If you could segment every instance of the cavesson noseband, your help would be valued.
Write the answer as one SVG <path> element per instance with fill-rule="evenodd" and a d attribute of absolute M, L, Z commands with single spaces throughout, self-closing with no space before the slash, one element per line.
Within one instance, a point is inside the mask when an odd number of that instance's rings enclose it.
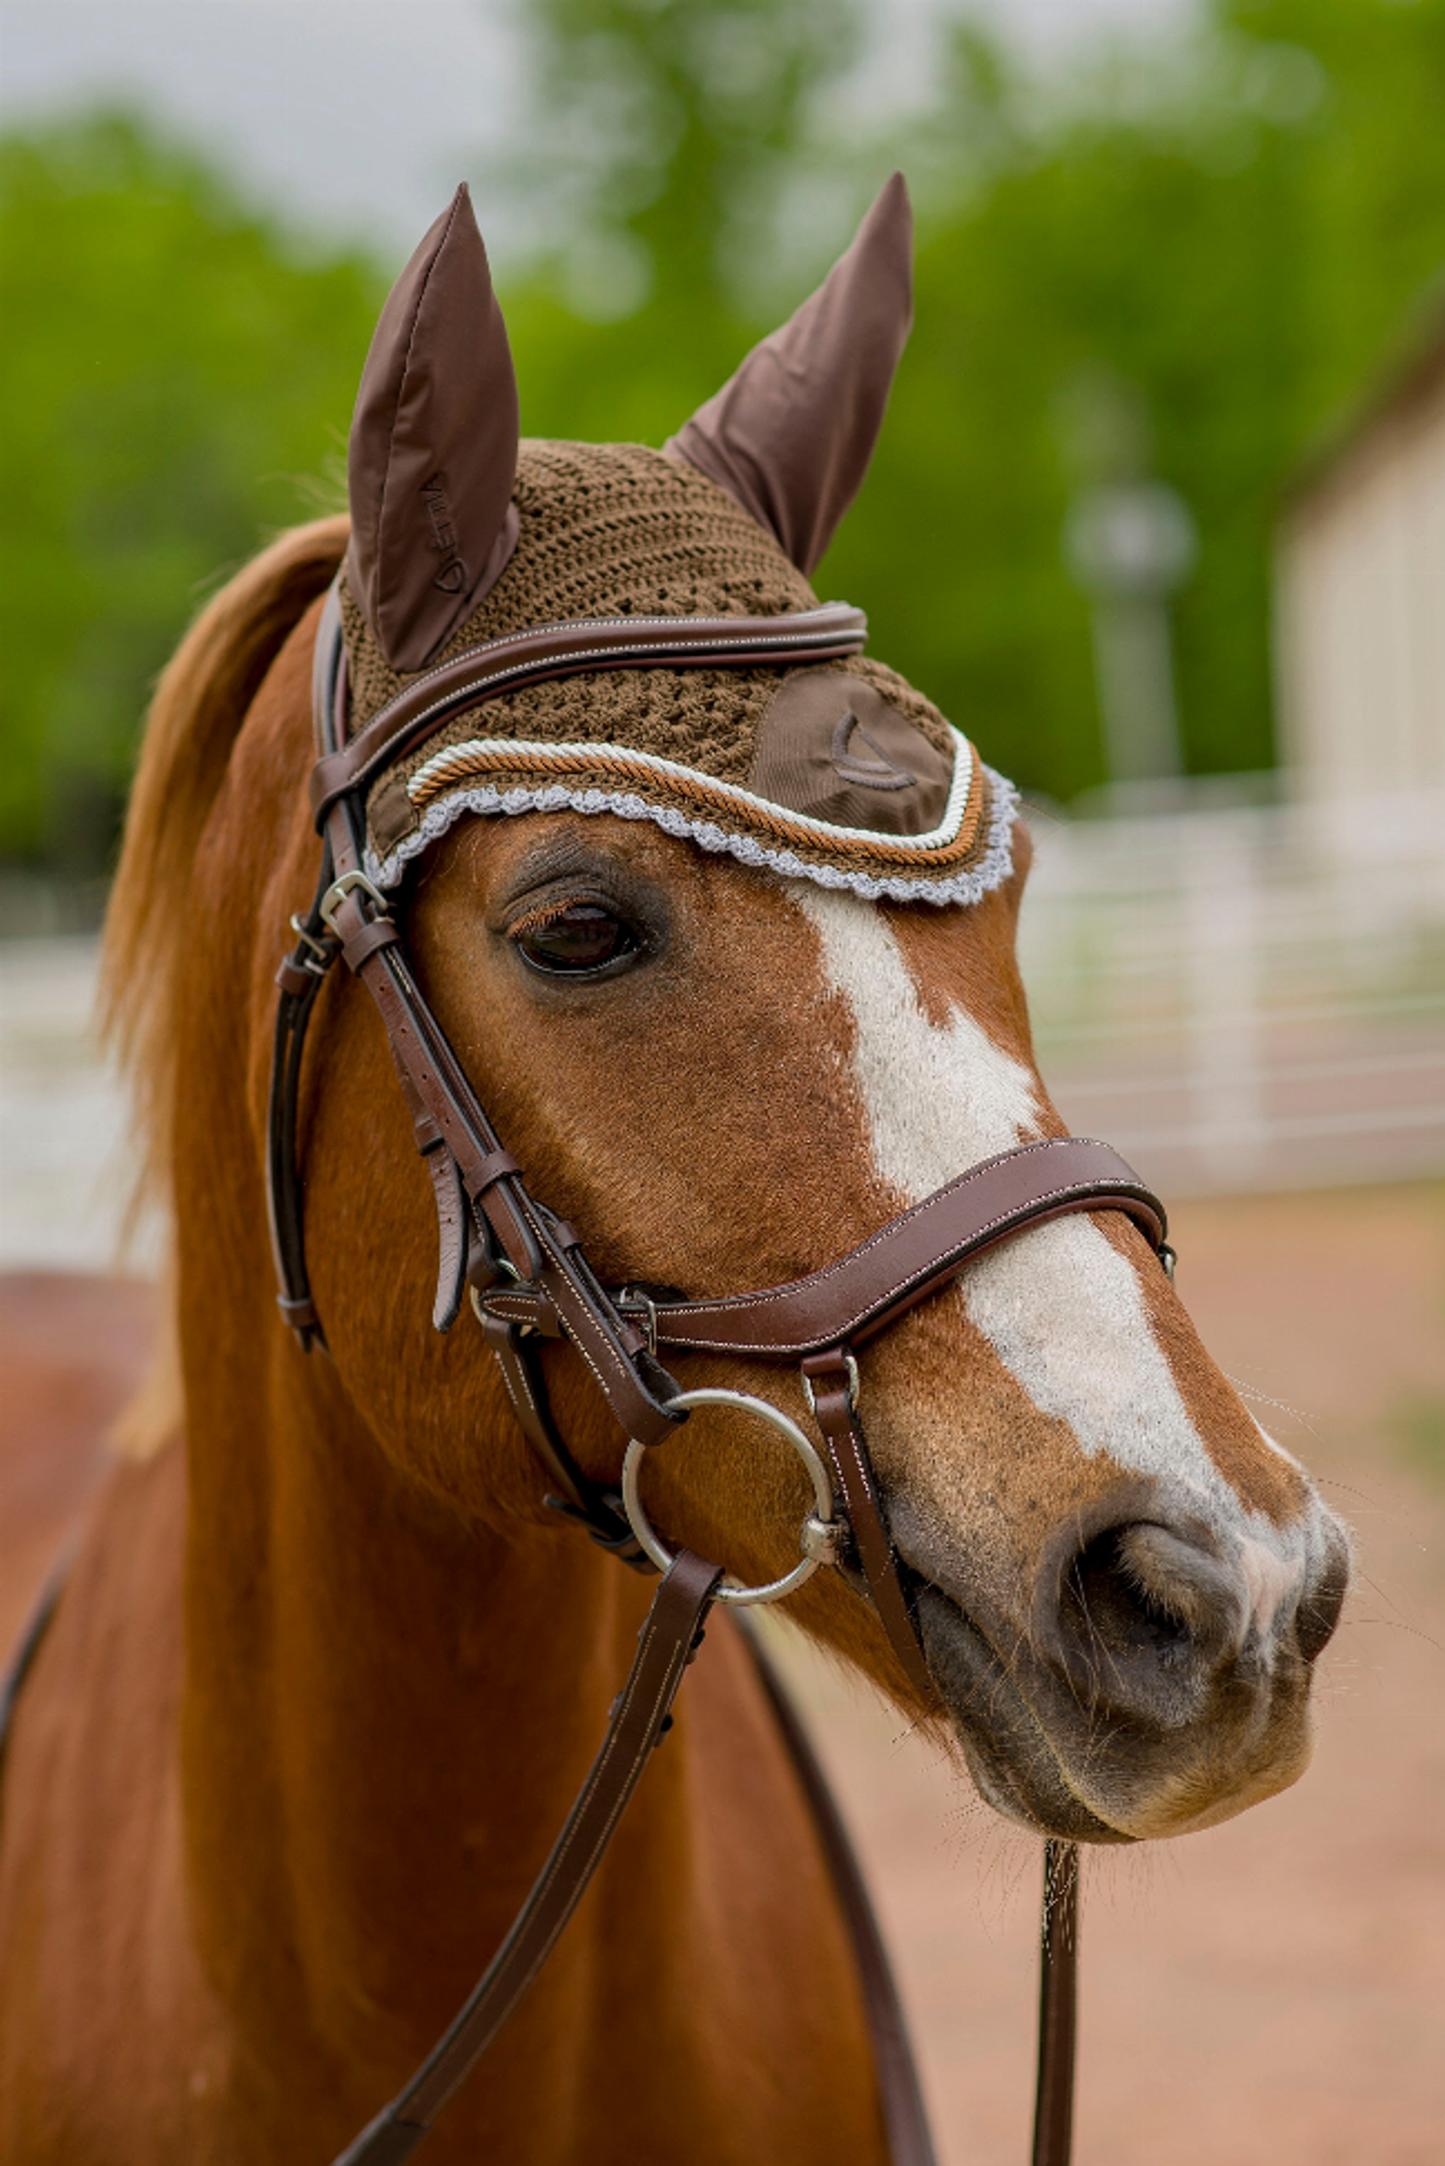
<path fill-rule="evenodd" d="M 409 2084 L 337 2160 L 335 2166 L 384 2166 L 408 2156 L 515 2007 L 563 1930 L 656 1743 L 714 1601 L 775 1600 L 827 1562 L 871 1602 L 908 1677 L 925 1699 L 936 1698 L 873 1477 L 859 1415 L 855 1350 L 955 1279 L 964 1263 L 1027 1227 L 1079 1210 L 1122 1209 L 1170 1268 L 1164 1207 L 1108 1145 L 1074 1137 L 1029 1143 L 978 1164 L 817 1272 L 783 1286 L 696 1302 L 653 1287 L 605 1288 L 588 1263 L 579 1233 L 537 1198 L 495 1130 L 417 983 L 392 901 L 363 869 L 365 792 L 381 772 L 460 712 L 519 685 L 586 670 L 812 664 L 858 652 L 867 620 L 845 604 L 764 618 L 626 618 L 545 625 L 485 643 L 416 678 L 353 737 L 348 734 L 347 669 L 335 585 L 318 626 L 313 682 L 317 753 L 311 792 L 324 849 L 317 895 L 282 966 L 269 1110 L 269 1205 L 282 1313 L 305 1349 L 326 1343 L 306 1273 L 297 1131 L 302 1055 L 317 993 L 338 956 L 367 987 L 381 1015 L 436 1199 L 440 1256 L 432 1322 L 448 1331 L 469 1294 L 522 1429 L 548 1478 L 547 1502 L 636 1569 L 664 1568 L 631 1674 L 570 1818 L 510 1933 L 450 2030 Z M 814 1491 L 796 1568 L 761 1590 L 724 1586 L 722 1569 L 684 1549 L 672 1557 L 645 1518 L 638 1488 L 640 1464 L 700 1404 L 722 1398 L 779 1427 L 802 1457 Z M 849 1915 L 874 2039 L 885 2119 L 896 2166 L 927 2166 L 933 2156 L 896 1995 L 841 1824 L 775 1680 L 764 1673 Z M 1063 2166 L 1070 2146 L 1077 1855 L 1071 1844 L 1046 1845 L 1044 1968 L 1034 2166 Z M 541 1340 L 562 1335 L 581 1353 L 627 1444 L 619 1487 L 598 1483 L 579 1466 L 551 1418 L 538 1353 Z M 825 1454 L 771 1401 L 735 1393 L 684 1393 L 662 1363 L 668 1348 L 798 1364 Z"/>

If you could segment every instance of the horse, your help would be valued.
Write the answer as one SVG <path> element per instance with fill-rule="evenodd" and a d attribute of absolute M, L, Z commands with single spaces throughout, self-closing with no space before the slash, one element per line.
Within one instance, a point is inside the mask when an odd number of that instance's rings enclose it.
<path fill-rule="evenodd" d="M 107 992 L 173 1239 L 157 1363 L 17 1699 L 0 1820 L 0 2149 L 20 2166 L 326 2161 L 377 2113 L 449 2021 L 525 1897 L 606 1726 L 651 1590 L 555 1507 L 485 1333 L 428 1308 L 437 1271 L 436 1143 L 356 971 L 320 974 L 294 1103 L 306 1279 L 278 1315 L 272 1272 L 275 960 L 288 919 L 326 962 L 337 944 L 313 910 L 312 679 L 319 630 L 343 608 L 353 728 L 526 624 L 654 627 L 690 612 L 772 623 L 818 610 L 807 578 L 865 470 L 909 317 L 907 196 L 895 178 L 821 290 L 664 449 L 520 443 L 504 329 L 464 190 L 425 242 L 381 320 L 353 425 L 350 510 L 277 538 L 204 607 L 162 677 L 147 725 L 106 936 Z M 578 1232 L 600 1286 L 644 1288 L 632 1316 L 820 1275 L 986 1161 L 1067 1136 L 1036 1067 L 1014 939 L 1030 844 L 1011 791 L 834 617 L 826 658 L 599 665 L 490 694 L 497 737 L 430 743 L 379 781 L 339 926 L 355 956 L 405 932 L 416 983 L 531 1192 Z M 1264 1433 L 1202 1348 L 1150 1238 L 1107 1200 L 1024 1228 L 957 1265 L 856 1350 L 856 1400 L 921 1662 L 826 1559 L 791 1600 L 797 1624 L 961 1760 L 987 1805 L 1037 1836 L 1118 1845 L 1204 1829 L 1293 1783 L 1308 1762 L 1310 1678 L 1346 1590 L 1348 1542 L 1299 1465 Z M 856 1958 L 810 1807 L 742 1633 L 716 1610 L 665 1738 L 547 1967 L 434 2130 L 435 2160 L 877 2163 L 888 2149 Z M 648 1525 L 751 1585 L 798 1565 L 797 1469 L 739 1404 L 702 1408 L 644 1458 Z M 574 1335 L 532 1338 L 554 1425 L 590 1493 L 616 1497 L 625 1438 Z M 684 1348 L 672 1386 L 764 1396 L 800 1427 L 811 1420 L 797 1367 Z M 466 1261 L 479 1315 L 513 1283 L 479 1206 L 517 1175 L 495 1165 L 471 1199 Z M 747 716 L 775 779 L 727 780 Z M 834 792 L 822 813 L 798 812 L 793 775 Z"/>

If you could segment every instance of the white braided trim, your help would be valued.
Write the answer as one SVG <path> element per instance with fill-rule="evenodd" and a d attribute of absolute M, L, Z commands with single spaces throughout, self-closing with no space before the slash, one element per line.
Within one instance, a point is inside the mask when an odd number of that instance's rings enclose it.
<path fill-rule="evenodd" d="M 960 831 L 970 800 L 974 766 L 973 747 L 952 725 L 947 725 L 953 740 L 953 771 L 943 814 L 936 828 L 914 835 L 881 835 L 878 831 L 839 825 L 771 803 L 746 789 L 657 755 L 606 743 L 565 742 L 549 743 L 514 739 L 474 740 L 442 748 L 411 775 L 406 787 L 414 805 L 422 808 L 445 792 L 449 783 L 470 781 L 501 764 L 514 770 L 560 768 L 559 787 L 568 768 L 595 771 L 617 765 L 619 782 L 641 775 L 679 784 L 696 794 L 700 786 L 724 811 L 735 810 L 741 819 L 775 825 L 779 818 L 829 849 L 855 842 L 865 847 L 885 841 L 890 851 L 925 853 L 951 843 Z"/>
<path fill-rule="evenodd" d="M 399 884 L 407 864 L 425 852 L 463 816 L 569 811 L 651 822 L 670 835 L 692 841 L 710 852 L 730 855 L 743 864 L 810 881 L 825 888 L 850 891 L 868 900 L 925 901 L 941 905 L 974 903 L 1007 880 L 1012 869 L 1012 828 L 1019 800 L 1014 784 L 985 768 L 991 791 L 989 830 L 981 860 L 968 870 L 932 879 L 915 875 L 876 875 L 807 861 L 789 850 L 769 847 L 752 836 L 729 833 L 709 822 L 692 819 L 674 808 L 652 805 L 635 795 L 571 789 L 558 784 L 542 789 L 476 787 L 440 798 L 428 807 L 419 826 L 383 861 L 368 844 L 363 857 L 367 876 L 385 891 Z M 847 830 L 824 830 L 835 837 Z"/>

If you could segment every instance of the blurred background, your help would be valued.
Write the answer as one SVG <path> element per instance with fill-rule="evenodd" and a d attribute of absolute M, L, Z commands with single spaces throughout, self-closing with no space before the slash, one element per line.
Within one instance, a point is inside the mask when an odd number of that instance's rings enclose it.
<path fill-rule="evenodd" d="M 1441 1533 L 1445 1455 L 1445 0 L 82 0 L 3 0 L 0 9 L 0 1101 L 0 1350 L 17 1437 L 58 1436 L 114 1404 L 144 1337 L 144 1284 L 104 1310 L 89 1275 L 111 1268 L 125 1176 L 124 1110 L 89 1036 L 95 941 L 148 688 L 195 607 L 275 529 L 341 504 L 345 435 L 360 364 L 386 287 L 460 176 L 471 181 L 514 341 L 526 433 L 661 441 L 824 272 L 887 173 L 905 168 L 919 217 L 917 319 L 874 470 L 816 583 L 869 609 L 873 648 L 909 675 L 1026 791 L 1039 848 L 1022 937 L 1043 1070 L 1073 1127 L 1109 1136 L 1180 1207 L 1183 1293 L 1265 1422 L 1319 1466 L 1360 1531 L 1367 1570 L 1331 1662 L 1320 1769 L 1299 1792 L 1159 1859 L 1102 1863 L 1088 1951 L 1080 2161 L 1433 2160 L 1445 2104 L 1427 2024 L 1441 1987 Z M 1033 1851 L 960 1810 L 951 1783 L 795 1656 L 858 1820 L 902 1956 L 949 2161 L 1023 2157 Z M 88 1319 L 85 1387 L 52 1297 L 67 1285 Z"/>

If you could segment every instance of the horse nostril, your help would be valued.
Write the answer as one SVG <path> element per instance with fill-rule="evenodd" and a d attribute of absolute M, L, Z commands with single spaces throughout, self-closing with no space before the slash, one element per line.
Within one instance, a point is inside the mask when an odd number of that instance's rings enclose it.
<path fill-rule="evenodd" d="M 1060 1622 L 1070 1638 L 1108 1662 L 1150 1657 L 1165 1669 L 1178 1668 L 1187 1660 L 1195 1641 L 1200 1605 L 1196 1590 L 1184 1588 L 1161 1565 L 1157 1543 L 1146 1538 L 1161 1536 L 1174 1547 L 1182 1546 L 1158 1527 L 1134 1525 L 1106 1530 L 1095 1536 L 1072 1561 L 1062 1591 Z"/>
<path fill-rule="evenodd" d="M 1332 1526 L 1328 1555 L 1321 1569 L 1298 1606 L 1295 1619 L 1295 1630 L 1300 1653 L 1306 1663 L 1313 1663 L 1332 1637 L 1340 1617 L 1350 1578 L 1350 1555 L 1348 1541 L 1342 1532 Z"/>
<path fill-rule="evenodd" d="M 1043 1632 L 1045 1642 L 1079 1694 L 1092 1706 L 1107 1706 L 1130 1718 L 1173 1725 L 1191 1719 L 1212 1675 L 1241 1646 L 1247 1626 L 1247 1609 L 1240 1577 L 1221 1564 L 1212 1550 L 1155 1522 L 1137 1521 L 1098 1530 L 1072 1557 L 1062 1575 Z"/>

